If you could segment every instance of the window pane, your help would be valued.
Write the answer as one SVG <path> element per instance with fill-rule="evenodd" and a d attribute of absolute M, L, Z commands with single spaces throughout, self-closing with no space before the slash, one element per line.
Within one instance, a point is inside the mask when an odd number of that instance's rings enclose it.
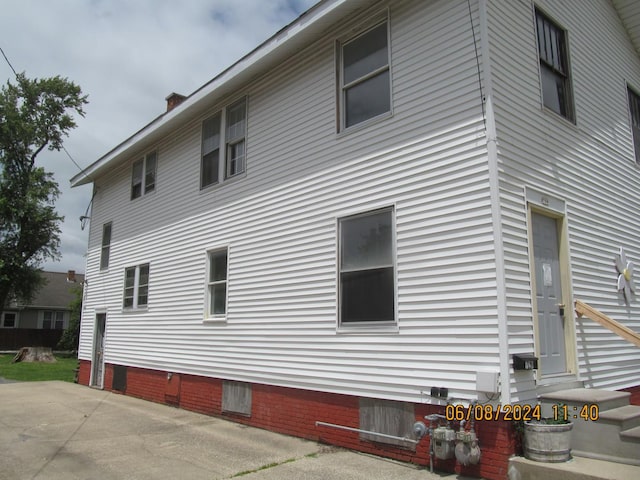
<path fill-rule="evenodd" d="M 112 225 L 111 223 L 104 224 L 103 231 L 102 245 L 105 246 L 110 245 L 111 241 L 111 237 Z"/>
<path fill-rule="evenodd" d="M 156 170 L 157 156 L 156 151 L 146 156 L 145 175 L 145 193 L 152 191 L 155 187 L 155 180 Z"/>
<path fill-rule="evenodd" d="M 125 289 L 124 303 L 124 307 L 127 308 L 133 307 L 134 289 L 132 288 L 129 288 Z"/>
<path fill-rule="evenodd" d="M 341 318 L 343 323 L 354 322 L 383 321 L 394 321 L 394 283 L 393 268 L 379 269 L 351 272 L 341 274 Z"/>
<path fill-rule="evenodd" d="M 4 327 L 10 328 L 14 328 L 15 327 L 15 323 L 16 315 L 12 313 L 5 313 L 4 316 Z"/>
<path fill-rule="evenodd" d="M 227 136 L 226 141 L 231 142 L 245 137 L 246 114 L 245 101 L 244 99 L 227 108 Z"/>
<path fill-rule="evenodd" d="M 341 270 L 348 270 L 386 266 L 392 265 L 392 237 L 391 214 L 390 210 L 377 213 L 343 220 L 341 224 Z"/>
<path fill-rule="evenodd" d="M 219 150 L 214 150 L 207 154 L 202 157 L 201 174 L 201 188 L 217 183 L 218 181 Z"/>
<path fill-rule="evenodd" d="M 218 252 L 212 253 L 210 255 L 210 268 L 209 281 L 212 282 L 226 280 L 227 276 L 227 250 L 223 250 Z"/>
<path fill-rule="evenodd" d="M 220 143 L 220 113 L 203 122 L 203 140 L 202 151 L 203 155 L 209 153 L 214 150 L 219 149 Z"/>
<path fill-rule="evenodd" d="M 139 268 L 139 283 L 138 281 L 139 286 L 148 285 L 149 281 L 149 266 L 150 265 L 146 264 L 145 265 L 141 265 Z"/>
<path fill-rule="evenodd" d="M 354 125 L 381 114 L 390 111 L 390 96 L 389 71 L 387 70 L 365 81 L 351 87 L 345 91 L 345 109 L 346 113 L 345 126 L 348 127 Z"/>
<path fill-rule="evenodd" d="M 224 315 L 226 312 L 226 282 L 223 282 L 212 285 L 211 284 L 209 288 L 210 292 L 210 313 L 213 315 Z"/>
<path fill-rule="evenodd" d="M 108 268 L 109 263 L 110 249 L 112 224 L 108 223 L 103 226 L 102 248 L 101 250 L 100 269 L 103 270 Z"/>
<path fill-rule="evenodd" d="M 139 306 L 143 306 L 147 305 L 148 301 L 148 286 L 146 285 L 143 286 L 141 285 L 138 290 L 138 300 L 137 305 Z"/>
<path fill-rule="evenodd" d="M 568 113 L 567 98 L 565 84 L 565 79 L 560 75 L 555 73 L 549 68 L 544 65 L 541 65 L 541 74 L 543 94 L 543 99 L 544 105 L 559 114 L 568 117 Z"/>
<path fill-rule="evenodd" d="M 63 329 L 64 325 L 64 324 L 63 320 L 56 320 L 54 328 L 59 330 Z"/>
<path fill-rule="evenodd" d="M 51 319 L 45 320 L 47 319 L 43 320 L 43 329 L 51 329 L 52 323 Z"/>
<path fill-rule="evenodd" d="M 142 182 L 143 162 L 141 159 L 133 164 L 132 173 L 132 188 L 131 197 L 132 199 L 140 197 L 142 193 Z"/>
<path fill-rule="evenodd" d="M 226 174 L 228 178 L 244 171 L 244 160 L 245 144 L 244 140 L 239 142 L 228 146 L 227 159 L 227 169 Z"/>
<path fill-rule="evenodd" d="M 125 271 L 125 288 L 132 288 L 134 287 L 135 279 L 135 267 L 130 267 L 132 268 L 127 268 Z"/>
<path fill-rule="evenodd" d="M 344 45 L 343 50 L 343 59 L 344 85 L 348 84 L 388 64 L 387 37 L 387 25 L 386 22 Z"/>

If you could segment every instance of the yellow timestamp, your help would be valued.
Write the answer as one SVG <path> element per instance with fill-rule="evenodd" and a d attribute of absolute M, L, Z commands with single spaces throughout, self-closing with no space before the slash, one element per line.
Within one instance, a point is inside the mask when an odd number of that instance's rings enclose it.
<path fill-rule="evenodd" d="M 553 416 L 554 420 L 559 421 L 559 420 L 566 421 L 581 419 L 585 421 L 597 421 L 599 418 L 599 408 L 598 404 L 569 405 L 563 404 L 556 404 L 552 406 Z"/>
<path fill-rule="evenodd" d="M 516 404 L 504 404 L 492 405 L 488 404 L 482 405 L 478 404 L 467 407 L 460 404 L 456 405 L 451 404 L 446 407 L 445 414 L 447 421 L 467 421 L 472 419 L 478 421 L 496 421 L 501 420 L 512 421 L 531 421 L 535 420 L 540 421 L 542 417 L 540 405 Z"/>

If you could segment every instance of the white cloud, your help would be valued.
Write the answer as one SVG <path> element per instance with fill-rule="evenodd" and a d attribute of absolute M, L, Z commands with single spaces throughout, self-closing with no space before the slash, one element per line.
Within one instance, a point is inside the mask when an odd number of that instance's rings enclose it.
<path fill-rule="evenodd" d="M 186 0 L 179 3 L 174 0 L 57 0 L 15 0 L 3 3 L 0 19 L 0 44 L 17 72 L 24 71 L 30 77 L 64 76 L 78 84 L 89 97 L 85 118 L 77 118 L 78 125 L 65 142 L 66 149 L 81 166 L 87 166 L 163 112 L 166 107 L 164 98 L 172 92 L 190 94 L 312 6 L 317 0 Z M 62 192 L 57 205 L 58 212 L 66 217 L 62 227 L 61 261 L 43 265 L 48 270 L 84 272 L 88 229 L 81 231 L 79 217 L 84 214 L 91 198 L 91 186 L 70 189 L 68 180 L 79 171 L 65 153 L 47 151 L 38 156 L 38 162 L 54 174 Z M 13 79 L 13 73 L 4 60 L 0 58 L 0 82 Z"/>

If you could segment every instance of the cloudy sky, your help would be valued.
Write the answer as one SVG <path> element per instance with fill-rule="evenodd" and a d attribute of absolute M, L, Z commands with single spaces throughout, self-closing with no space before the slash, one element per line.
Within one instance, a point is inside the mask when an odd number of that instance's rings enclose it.
<path fill-rule="evenodd" d="M 85 117 L 77 119 L 77 126 L 65 141 L 65 148 L 80 166 L 86 167 L 166 110 L 165 97 L 173 91 L 188 95 L 246 54 L 314 4 L 316 0 L 2 0 L 0 18 L 0 46 L 17 72 L 25 72 L 30 79 L 60 75 L 74 81 L 89 97 Z M 54 174 L 62 192 L 57 204 L 58 213 L 66 217 L 62 227 L 61 260 L 43 264 L 44 270 L 84 272 L 88 228 L 81 231 L 79 217 L 85 213 L 91 198 L 91 185 L 70 189 L 70 178 L 80 172 L 65 152 L 43 151 L 36 162 Z M 0 55 L 0 81 L 4 84 L 14 79 L 13 71 Z"/>

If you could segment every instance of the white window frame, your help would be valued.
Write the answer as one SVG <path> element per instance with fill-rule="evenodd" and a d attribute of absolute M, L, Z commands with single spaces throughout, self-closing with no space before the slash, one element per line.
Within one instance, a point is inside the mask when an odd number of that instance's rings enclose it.
<path fill-rule="evenodd" d="M 390 328 L 395 332 L 398 324 L 397 270 L 396 253 L 396 241 L 395 206 L 387 206 L 370 210 L 342 216 L 337 219 L 337 272 L 338 316 L 338 330 L 348 331 L 351 327 L 359 331 L 368 328 Z M 387 320 L 353 321 L 344 321 L 343 316 L 343 293 L 342 274 L 373 269 L 381 269 L 384 268 L 392 268 L 392 274 L 393 302 L 392 309 L 394 318 Z M 391 234 L 391 250 L 390 254 L 391 260 L 390 264 L 381 264 L 371 267 L 356 269 L 343 269 L 342 265 L 343 249 L 342 232 L 343 224 L 347 221 L 387 212 L 390 216 Z"/>
<path fill-rule="evenodd" d="M 56 330 L 56 322 L 61 321 L 62 325 L 61 329 L 64 330 L 66 327 L 65 322 L 65 316 L 64 311 L 56 310 L 47 310 L 43 312 L 41 329 L 47 329 Z M 45 327 L 45 322 L 49 321 L 50 325 L 47 327 Z"/>
<path fill-rule="evenodd" d="M 640 166 L 640 95 L 631 86 L 627 85 L 627 89 L 628 107 L 631 136 L 635 161 L 638 166 Z"/>
<path fill-rule="evenodd" d="M 0 325 L 0 328 L 17 328 L 18 326 L 18 313 L 16 312 L 3 312 L 2 315 L 2 321 Z M 14 325 L 12 326 L 6 326 L 5 321 L 6 323 L 6 316 L 8 315 L 12 315 L 13 317 Z"/>
<path fill-rule="evenodd" d="M 200 189 L 202 190 L 222 184 L 246 173 L 247 147 L 248 103 L 248 97 L 244 96 L 228 105 L 224 108 L 209 116 L 202 123 L 200 169 Z M 204 170 L 205 156 L 217 150 L 218 151 L 217 170 L 217 180 L 204 184 Z M 217 116 L 219 121 L 218 143 L 206 147 L 205 128 L 205 123 L 214 120 Z M 243 107 L 243 121 L 241 127 L 232 129 L 230 124 L 231 118 L 231 112 L 239 106 Z M 242 148 L 242 154 L 236 157 L 232 155 L 238 148 Z"/>
<path fill-rule="evenodd" d="M 534 6 L 534 16 L 536 40 L 538 59 L 538 64 L 540 71 L 540 89 L 542 104 L 544 108 L 575 124 L 576 120 L 570 58 L 569 45 L 569 38 L 568 31 L 557 22 L 550 16 L 536 6 Z M 561 111 L 563 107 L 566 111 L 563 113 L 546 104 L 544 91 L 545 89 L 544 70 L 548 71 L 556 78 L 562 78 L 564 89 L 564 105 L 559 106 Z M 552 28 L 559 33 L 561 37 L 558 45 L 560 49 L 559 55 L 561 58 L 559 62 L 554 59 L 550 60 L 546 58 L 550 55 L 554 57 L 557 53 L 552 45 L 548 47 L 541 45 L 540 38 L 541 37 L 539 29 L 540 21 Z M 543 55 L 543 49 L 546 53 Z M 543 32 L 543 37 L 546 37 Z"/>
<path fill-rule="evenodd" d="M 147 309 L 149 301 L 150 268 L 150 263 L 145 263 L 138 265 L 124 268 L 123 309 L 126 310 L 130 310 Z M 129 286 L 127 284 L 127 272 L 133 270 L 134 273 L 133 280 L 133 285 Z M 141 270 L 146 268 L 147 272 L 147 284 L 141 284 Z M 146 289 L 146 295 L 141 295 L 141 289 Z M 144 304 L 140 301 L 142 297 L 146 297 L 146 301 Z M 127 290 L 132 290 L 133 294 L 131 295 L 127 295 Z M 127 299 L 131 298 L 131 304 L 127 306 Z"/>
<path fill-rule="evenodd" d="M 224 246 L 222 247 L 214 248 L 207 251 L 206 260 L 207 261 L 206 268 L 205 293 L 205 310 L 204 312 L 205 320 L 222 321 L 226 320 L 228 311 L 229 269 L 229 246 Z M 225 279 L 211 280 L 211 263 L 213 256 L 224 254 L 226 258 Z M 224 313 L 217 313 L 213 312 L 211 307 L 214 293 L 215 286 L 225 284 Z"/>
<path fill-rule="evenodd" d="M 113 227 L 112 222 L 106 222 L 103 226 L 101 245 L 100 266 L 100 270 L 107 270 L 109 266 L 110 256 L 110 250 L 111 242 L 113 231 Z M 108 236 L 106 235 L 107 227 L 109 232 Z"/>
<path fill-rule="evenodd" d="M 340 132 L 357 128 L 387 117 L 392 115 L 393 109 L 391 55 L 391 42 L 389 13 L 386 11 L 369 22 L 355 35 L 339 40 L 336 47 L 337 60 L 338 94 L 338 107 L 339 111 L 338 120 L 339 121 L 338 130 Z M 381 66 L 345 84 L 344 63 L 344 48 L 352 42 L 384 24 L 386 25 L 387 39 L 387 61 L 386 65 Z M 389 91 L 389 108 L 388 110 L 372 116 L 351 125 L 347 126 L 347 113 L 346 96 L 348 90 L 382 74 L 388 71 L 389 81 L 388 87 Z"/>
<path fill-rule="evenodd" d="M 157 171 L 158 157 L 157 150 L 153 150 L 134 162 L 132 166 L 131 187 L 131 201 L 142 197 L 151 192 L 155 191 L 155 186 L 157 182 Z M 136 177 L 136 166 L 138 166 L 141 165 L 141 171 L 139 181 Z M 135 189 L 138 184 L 140 187 L 140 192 L 136 194 Z M 152 176 L 152 182 L 149 181 L 149 176 Z"/>

